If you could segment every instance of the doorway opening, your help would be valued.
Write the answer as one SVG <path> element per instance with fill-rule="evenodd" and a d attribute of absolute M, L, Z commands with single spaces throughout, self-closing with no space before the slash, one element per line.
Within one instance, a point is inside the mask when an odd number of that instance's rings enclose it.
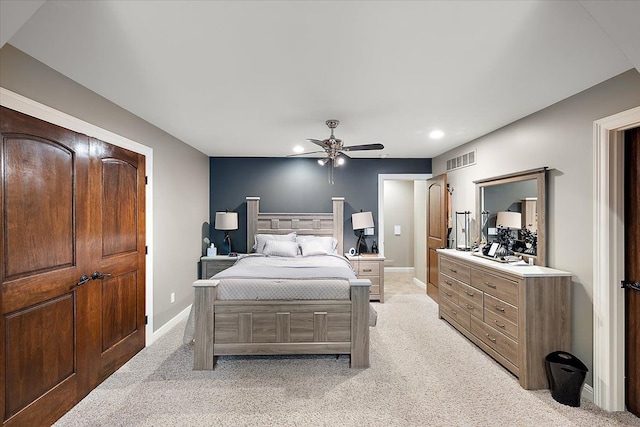
<path fill-rule="evenodd" d="M 414 194 L 418 185 L 426 185 L 426 181 L 433 176 L 431 174 L 378 174 L 378 234 L 379 240 L 378 245 L 380 254 L 386 257 L 385 252 L 385 233 L 394 235 L 397 230 L 403 236 L 402 226 L 399 230 L 395 229 L 394 224 L 385 226 L 385 186 L 389 192 L 394 190 L 393 182 L 408 181 L 414 182 Z M 412 230 L 413 245 L 416 249 L 413 254 L 414 260 L 414 282 L 418 285 L 426 288 L 426 280 L 425 257 L 423 256 L 426 245 L 426 238 L 425 233 L 421 232 L 419 224 Z M 413 215 L 414 219 L 425 218 L 426 202 L 425 198 L 421 203 L 418 198 L 413 206 Z M 387 217 L 390 217 L 391 213 L 387 213 Z M 391 227 L 394 227 L 394 229 L 386 230 Z M 393 184 L 390 186 L 384 182 Z M 392 197 L 389 193 L 386 197 Z"/>
<path fill-rule="evenodd" d="M 594 350 L 593 373 L 594 404 L 608 411 L 623 411 L 625 407 L 624 348 L 625 336 L 624 313 L 625 302 L 624 291 L 619 285 L 624 278 L 624 254 L 624 131 L 640 126 L 640 106 L 632 109 L 594 122 L 594 201 L 593 205 L 594 221 L 593 292 Z"/>

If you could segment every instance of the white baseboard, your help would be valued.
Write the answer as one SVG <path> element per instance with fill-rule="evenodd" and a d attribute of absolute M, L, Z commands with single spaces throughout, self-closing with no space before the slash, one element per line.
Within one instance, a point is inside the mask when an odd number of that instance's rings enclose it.
<path fill-rule="evenodd" d="M 426 291 L 426 284 L 421 281 L 418 279 L 414 277 L 413 279 L 413 283 L 418 286 L 420 287 Z"/>
<path fill-rule="evenodd" d="M 387 272 L 395 272 L 410 273 L 414 273 L 416 268 L 412 267 L 384 267 L 384 271 Z"/>
<path fill-rule="evenodd" d="M 594 402 L 594 394 L 593 387 L 587 384 L 584 384 L 583 387 L 581 395 L 584 398 L 590 401 L 590 402 Z"/>
<path fill-rule="evenodd" d="M 146 345 L 150 345 L 165 334 L 180 322 L 188 317 L 191 309 L 192 305 L 189 305 L 182 311 L 174 317 L 153 333 L 150 342 Z"/>

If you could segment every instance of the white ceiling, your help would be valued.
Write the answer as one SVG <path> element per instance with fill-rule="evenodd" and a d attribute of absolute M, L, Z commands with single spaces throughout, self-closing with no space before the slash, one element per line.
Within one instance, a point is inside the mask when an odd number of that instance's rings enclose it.
<path fill-rule="evenodd" d="M 325 139 L 330 134 L 324 120 L 336 118 L 342 122 L 334 133 L 348 145 L 381 142 L 386 146 L 383 153 L 393 158 L 429 158 L 481 136 L 636 66 L 640 71 L 640 2 L 508 1 L 340 1 L 44 1 L 2 1 L 2 44 L 8 43 L 208 155 L 213 156 L 287 156 L 298 143 L 310 151 L 317 148 L 305 138 Z M 443 129 L 445 137 L 435 142 L 426 135 L 433 129 Z M 360 152 L 353 157 L 377 157 L 382 152 Z"/>

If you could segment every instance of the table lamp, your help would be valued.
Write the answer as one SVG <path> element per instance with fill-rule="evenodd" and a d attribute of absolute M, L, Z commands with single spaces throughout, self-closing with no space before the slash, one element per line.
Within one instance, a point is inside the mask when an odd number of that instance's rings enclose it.
<path fill-rule="evenodd" d="M 369 228 L 374 228 L 374 223 L 372 214 L 370 211 L 366 212 L 362 212 L 352 214 L 352 221 L 353 229 L 361 231 L 357 243 L 357 254 L 367 253 L 368 249 L 364 235 L 364 229 Z"/>
<path fill-rule="evenodd" d="M 224 239 L 225 244 L 228 244 L 229 250 L 229 254 L 233 253 L 232 252 L 231 239 L 230 235 L 230 231 L 238 229 L 238 216 L 237 212 L 223 211 L 225 212 L 216 212 L 215 221 L 215 230 L 223 230 L 225 234 Z"/>

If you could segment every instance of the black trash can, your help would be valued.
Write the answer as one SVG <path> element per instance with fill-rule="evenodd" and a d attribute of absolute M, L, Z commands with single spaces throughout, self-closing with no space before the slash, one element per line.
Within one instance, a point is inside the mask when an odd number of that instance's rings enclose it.
<path fill-rule="evenodd" d="M 568 352 L 560 351 L 556 351 L 546 355 L 546 367 L 547 375 L 552 396 L 558 402 L 569 406 L 576 407 L 580 407 L 580 401 L 581 391 L 588 369 L 578 358 Z"/>

